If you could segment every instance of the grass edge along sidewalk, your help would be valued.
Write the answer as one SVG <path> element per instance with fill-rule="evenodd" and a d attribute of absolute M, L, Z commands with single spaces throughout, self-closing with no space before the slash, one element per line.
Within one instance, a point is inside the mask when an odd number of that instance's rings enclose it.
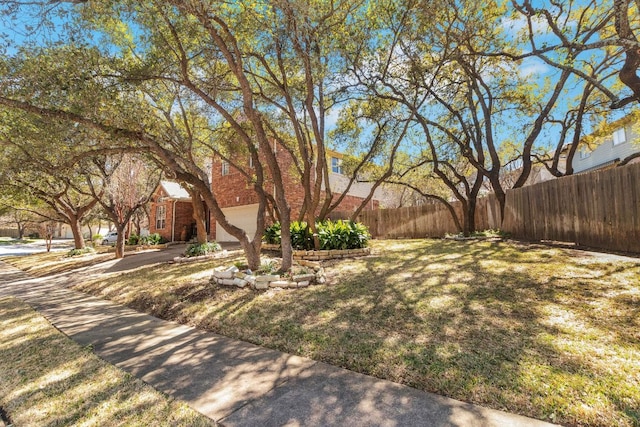
<path fill-rule="evenodd" d="M 169 425 L 209 426 L 215 423 L 182 403 L 170 398 L 93 354 L 90 348 L 83 348 L 52 326 L 47 320 L 24 303 L 14 298 L 4 297 L 0 300 L 0 376 L 0 407 L 14 425 L 124 425 Z"/>

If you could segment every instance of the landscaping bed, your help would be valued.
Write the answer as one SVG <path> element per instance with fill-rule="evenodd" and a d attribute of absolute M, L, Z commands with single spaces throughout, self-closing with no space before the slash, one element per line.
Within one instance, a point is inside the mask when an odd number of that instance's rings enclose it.
<path fill-rule="evenodd" d="M 273 288 L 281 289 L 288 288 L 304 288 L 310 285 L 320 284 L 324 284 L 326 281 L 324 270 L 319 263 L 304 260 L 300 260 L 292 266 L 291 270 L 284 275 L 276 274 L 272 271 L 267 272 L 263 271 L 253 272 L 244 266 L 242 271 L 236 265 L 229 267 L 222 266 L 215 268 L 210 281 L 213 284 L 224 286 L 234 286 L 240 288 L 247 286 L 253 289 L 262 290 Z M 263 264 L 269 265 L 271 270 L 278 270 L 280 259 L 272 259 Z"/>
<path fill-rule="evenodd" d="M 209 283 L 213 268 L 243 262 L 243 258 L 137 268 L 135 276 L 124 274 L 84 283 L 76 289 L 102 296 L 163 318 L 185 323 L 225 335 L 458 399 L 566 425 L 608 426 L 640 426 L 640 264 L 636 262 L 612 262 L 556 248 L 506 241 L 396 240 L 371 242 L 371 256 L 322 262 L 328 286 L 311 286 L 291 292 L 274 288 L 259 292 L 246 288 L 225 287 Z"/>

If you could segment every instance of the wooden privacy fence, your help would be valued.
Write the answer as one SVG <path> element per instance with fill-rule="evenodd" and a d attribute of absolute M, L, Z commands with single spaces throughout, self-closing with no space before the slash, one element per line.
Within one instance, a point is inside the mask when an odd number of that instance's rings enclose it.
<path fill-rule="evenodd" d="M 459 233 L 448 209 L 441 204 L 430 204 L 426 205 L 393 209 L 383 209 L 362 211 L 356 220 L 366 225 L 374 238 L 404 238 L 443 237 L 446 233 Z M 500 209 L 496 198 L 492 195 L 487 197 L 479 198 L 476 209 L 476 229 L 491 229 L 500 227 Z M 349 219 L 351 212 L 334 212 L 329 216 L 333 219 Z M 453 202 L 453 206 L 459 218 L 462 218 L 462 211 L 460 202 Z"/>
<path fill-rule="evenodd" d="M 5 237 L 18 238 L 19 234 L 17 229 L 5 228 L 0 228 L 0 237 Z"/>
<path fill-rule="evenodd" d="M 580 245 L 620 251 L 640 252 L 640 163 L 605 170 L 571 176 L 545 182 L 535 185 L 508 191 L 502 228 L 516 238 L 528 240 L 547 240 L 567 242 L 573 242 Z"/>
<path fill-rule="evenodd" d="M 499 204 L 494 196 L 479 198 L 476 214 L 476 230 L 500 228 L 518 239 L 534 241 L 546 240 L 575 243 L 579 245 L 605 249 L 640 253 L 640 163 L 610 169 L 556 179 L 534 185 L 507 191 L 504 222 L 500 216 Z M 405 238 L 442 237 L 446 234 L 458 232 L 448 210 L 440 204 L 412 207 L 364 211 L 356 219 L 367 225 L 374 238 Z M 351 217 L 349 212 L 336 212 L 331 215 L 332 219 L 345 219 Z M 454 202 L 454 207 L 461 218 L 461 211 L 459 202 Z"/>

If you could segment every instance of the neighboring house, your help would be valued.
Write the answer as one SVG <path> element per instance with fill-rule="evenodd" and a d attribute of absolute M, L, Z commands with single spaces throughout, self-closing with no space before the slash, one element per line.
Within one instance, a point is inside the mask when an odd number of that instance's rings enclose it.
<path fill-rule="evenodd" d="M 640 142 L 638 114 L 632 113 L 606 127 L 614 130 L 605 134 L 602 130 L 583 138 L 572 160 L 573 173 L 576 174 L 614 167 L 626 158 L 637 153 L 639 157 L 628 161 L 632 163 L 640 161 Z M 525 185 L 531 185 L 557 178 L 543 165 L 533 165 L 531 173 Z M 570 142 L 562 148 L 558 165 L 558 169 L 562 174 L 566 172 L 567 159 L 571 146 Z M 520 168 L 515 172 L 520 173 Z"/>
<path fill-rule="evenodd" d="M 575 174 L 613 167 L 621 161 L 629 156 L 640 152 L 640 136 L 638 133 L 638 121 L 635 119 L 636 115 L 631 114 L 621 119 L 609 126 L 613 131 L 607 135 L 603 136 L 592 136 L 594 141 L 592 144 L 581 144 L 574 157 L 572 164 Z M 630 162 L 636 162 L 640 160 L 637 158 Z"/>
<path fill-rule="evenodd" d="M 256 219 L 258 208 L 258 197 L 249 179 L 226 161 L 216 157 L 211 164 L 211 174 L 212 188 L 220 207 L 229 222 L 245 230 L 251 238 L 256 234 Z M 163 180 L 152 199 L 150 232 L 159 234 L 169 241 L 183 240 L 183 230 L 187 229 L 186 240 L 195 234 L 194 228 L 193 211 L 189 195 L 179 184 Z M 303 205 L 304 191 L 298 176 L 288 172 L 294 169 L 292 157 L 287 151 L 276 147 L 276 155 L 282 172 L 288 200 L 291 207 L 291 220 L 297 219 Z M 329 153 L 329 179 L 335 198 L 345 189 L 349 179 L 342 174 L 341 155 L 337 153 Z M 368 195 L 372 184 L 354 183 L 336 210 L 354 211 Z M 211 239 L 223 242 L 236 240 L 217 223 L 214 218 L 210 217 L 211 227 L 207 227 Z M 250 172 L 253 167 L 248 155 L 245 161 L 235 160 Z M 380 206 L 376 196 L 367 204 L 366 209 L 376 209 Z M 272 191 L 273 182 L 267 177 L 264 187 Z"/>
<path fill-rule="evenodd" d="M 149 233 L 157 233 L 168 241 L 188 241 L 195 233 L 195 221 L 193 218 L 193 206 L 191 198 L 189 194 L 180 184 L 170 181 L 161 181 L 152 198 L 150 207 L 151 217 L 149 228 Z"/>

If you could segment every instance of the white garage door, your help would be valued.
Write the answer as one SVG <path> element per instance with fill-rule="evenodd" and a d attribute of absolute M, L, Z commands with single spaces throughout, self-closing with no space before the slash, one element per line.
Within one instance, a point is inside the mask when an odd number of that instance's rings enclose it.
<path fill-rule="evenodd" d="M 222 209 L 228 221 L 232 224 L 246 231 L 250 239 L 253 238 L 256 232 L 256 219 L 258 208 L 258 204 Z M 216 240 L 220 242 L 234 242 L 238 240 L 228 233 L 216 222 Z"/>

